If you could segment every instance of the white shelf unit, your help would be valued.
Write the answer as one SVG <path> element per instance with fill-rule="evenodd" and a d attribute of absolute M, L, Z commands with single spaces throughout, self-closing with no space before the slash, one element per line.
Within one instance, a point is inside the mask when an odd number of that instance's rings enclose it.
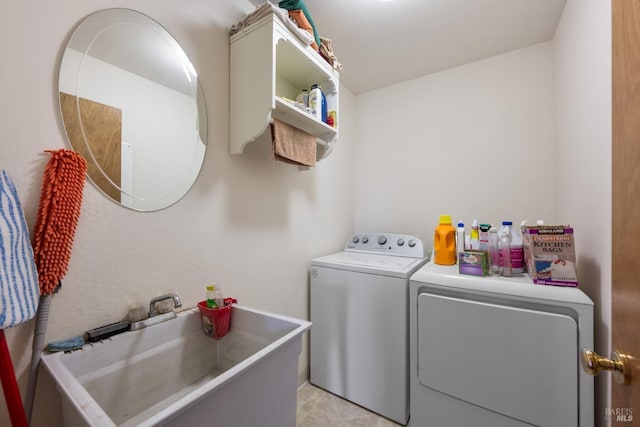
<path fill-rule="evenodd" d="M 267 130 L 272 119 L 278 119 L 317 137 L 318 146 L 318 159 L 324 158 L 330 154 L 338 137 L 338 126 L 332 127 L 287 102 L 283 98 L 294 100 L 302 89 L 310 90 L 311 85 L 316 83 L 320 85 L 327 99 L 327 111 L 335 110 L 339 123 L 339 76 L 325 60 L 311 48 L 305 45 L 285 27 L 279 18 L 271 14 L 230 37 L 230 154 L 241 154 L 247 144 L 254 141 Z"/>

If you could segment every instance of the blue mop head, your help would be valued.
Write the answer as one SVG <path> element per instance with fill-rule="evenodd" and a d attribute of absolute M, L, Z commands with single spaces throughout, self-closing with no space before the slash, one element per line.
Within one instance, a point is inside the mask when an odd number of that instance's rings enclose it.
<path fill-rule="evenodd" d="M 84 340 L 82 336 L 77 336 L 68 339 L 49 343 L 46 348 L 47 351 L 52 352 L 67 351 L 71 351 L 82 348 L 84 344 Z"/>

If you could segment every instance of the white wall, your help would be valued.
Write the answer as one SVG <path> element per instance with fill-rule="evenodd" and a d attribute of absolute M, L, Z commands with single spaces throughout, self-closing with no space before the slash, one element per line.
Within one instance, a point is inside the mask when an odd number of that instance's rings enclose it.
<path fill-rule="evenodd" d="M 557 190 L 555 194 L 558 221 L 571 223 L 576 231 L 576 249 L 578 257 L 578 274 L 581 281 L 581 287 L 595 302 L 595 341 L 597 353 L 606 355 L 610 354 L 611 300 L 611 154 L 611 2 L 599 0 L 568 0 L 554 39 L 554 76 L 556 123 L 556 156 Z M 609 375 L 599 375 L 596 379 L 596 401 L 595 418 L 597 425 L 606 426 L 604 408 L 608 406 Z"/>
<path fill-rule="evenodd" d="M 147 304 L 151 298 L 174 290 L 182 297 L 185 306 L 193 306 L 204 297 L 204 285 L 215 280 L 225 292 L 246 305 L 295 317 L 308 318 L 308 263 L 311 258 L 340 250 L 353 230 L 353 187 L 352 166 L 355 130 L 353 124 L 354 98 L 344 87 L 341 95 L 340 140 L 332 156 L 308 170 L 272 161 L 268 141 L 248 145 L 243 156 L 228 156 L 229 66 L 228 28 L 254 8 L 248 1 L 190 0 L 179 7 L 172 0 L 106 0 L 98 3 L 81 0 L 63 0 L 59 2 L 39 2 L 36 9 L 30 2 L 9 2 L 3 5 L 0 52 L 5 66 L 0 67 L 0 82 L 3 98 L 0 108 L 2 139 L 0 143 L 0 168 L 6 169 L 15 182 L 30 226 L 35 223 L 44 166 L 49 157 L 42 150 L 68 147 L 59 114 L 57 89 L 58 69 L 65 44 L 76 25 L 88 14 L 100 8 L 127 7 L 146 13 L 166 27 L 183 46 L 200 75 L 208 109 L 209 141 L 202 171 L 193 189 L 176 205 L 155 213 L 139 213 L 120 207 L 103 196 L 90 182 L 85 185 L 83 204 L 68 272 L 61 291 L 53 299 L 46 341 L 70 338 L 94 327 L 122 319 L 132 304 Z M 21 387 L 26 389 L 26 368 L 30 358 L 33 321 L 5 331 Z M 60 426 L 57 394 L 47 376 L 41 374 L 33 426 Z M 308 360 L 306 339 L 300 362 L 299 379 L 307 379 Z M 0 425 L 9 425 L 3 396 L 0 400 Z"/>
<path fill-rule="evenodd" d="M 468 227 L 473 219 L 493 223 L 510 219 L 515 223 L 525 219 L 532 221 L 541 218 L 553 222 L 555 213 L 554 131 L 552 69 L 552 45 L 548 42 L 359 95 L 356 102 L 357 146 L 355 182 L 356 186 L 356 231 L 387 231 L 421 235 L 426 246 L 432 248 L 433 232 L 440 214 L 451 214 L 454 220 L 463 219 Z"/>
<path fill-rule="evenodd" d="M 474 218 L 489 222 L 510 218 L 514 220 L 543 218 L 548 222 L 569 223 L 575 227 L 579 275 L 582 290 L 594 300 L 596 350 L 607 355 L 610 349 L 611 253 L 611 22 L 610 2 L 597 0 L 569 0 L 553 41 L 500 55 L 460 67 L 363 94 L 357 97 L 357 130 L 355 231 L 383 230 L 421 234 L 428 247 L 433 244 L 433 230 L 441 213 L 448 213 L 469 223 Z M 596 378 L 595 425 L 605 426 L 604 408 L 608 406 L 608 375 Z M 506 164 L 495 160 L 507 158 Z"/>

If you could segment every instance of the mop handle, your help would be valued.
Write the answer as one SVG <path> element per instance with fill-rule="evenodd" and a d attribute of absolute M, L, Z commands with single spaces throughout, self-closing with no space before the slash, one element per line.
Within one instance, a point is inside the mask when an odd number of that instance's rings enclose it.
<path fill-rule="evenodd" d="M 40 298 L 37 312 L 32 345 L 32 353 L 28 379 L 27 391 L 25 396 L 24 405 L 28 422 L 31 423 L 37 382 L 39 365 L 44 344 L 49 316 L 52 295 L 42 295 Z"/>
<path fill-rule="evenodd" d="M 0 328 L 0 375 L 8 411 L 11 419 L 12 427 L 28 427 L 26 416 L 18 387 L 12 362 L 6 341 L 4 330 Z"/>

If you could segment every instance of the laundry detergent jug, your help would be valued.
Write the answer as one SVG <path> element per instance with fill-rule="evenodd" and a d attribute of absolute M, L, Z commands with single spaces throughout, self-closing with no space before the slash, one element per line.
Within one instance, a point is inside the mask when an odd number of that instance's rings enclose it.
<path fill-rule="evenodd" d="M 434 263 L 441 265 L 454 265 L 456 262 L 456 231 L 452 224 L 450 215 L 441 215 L 438 226 L 436 227 L 434 237 Z"/>

